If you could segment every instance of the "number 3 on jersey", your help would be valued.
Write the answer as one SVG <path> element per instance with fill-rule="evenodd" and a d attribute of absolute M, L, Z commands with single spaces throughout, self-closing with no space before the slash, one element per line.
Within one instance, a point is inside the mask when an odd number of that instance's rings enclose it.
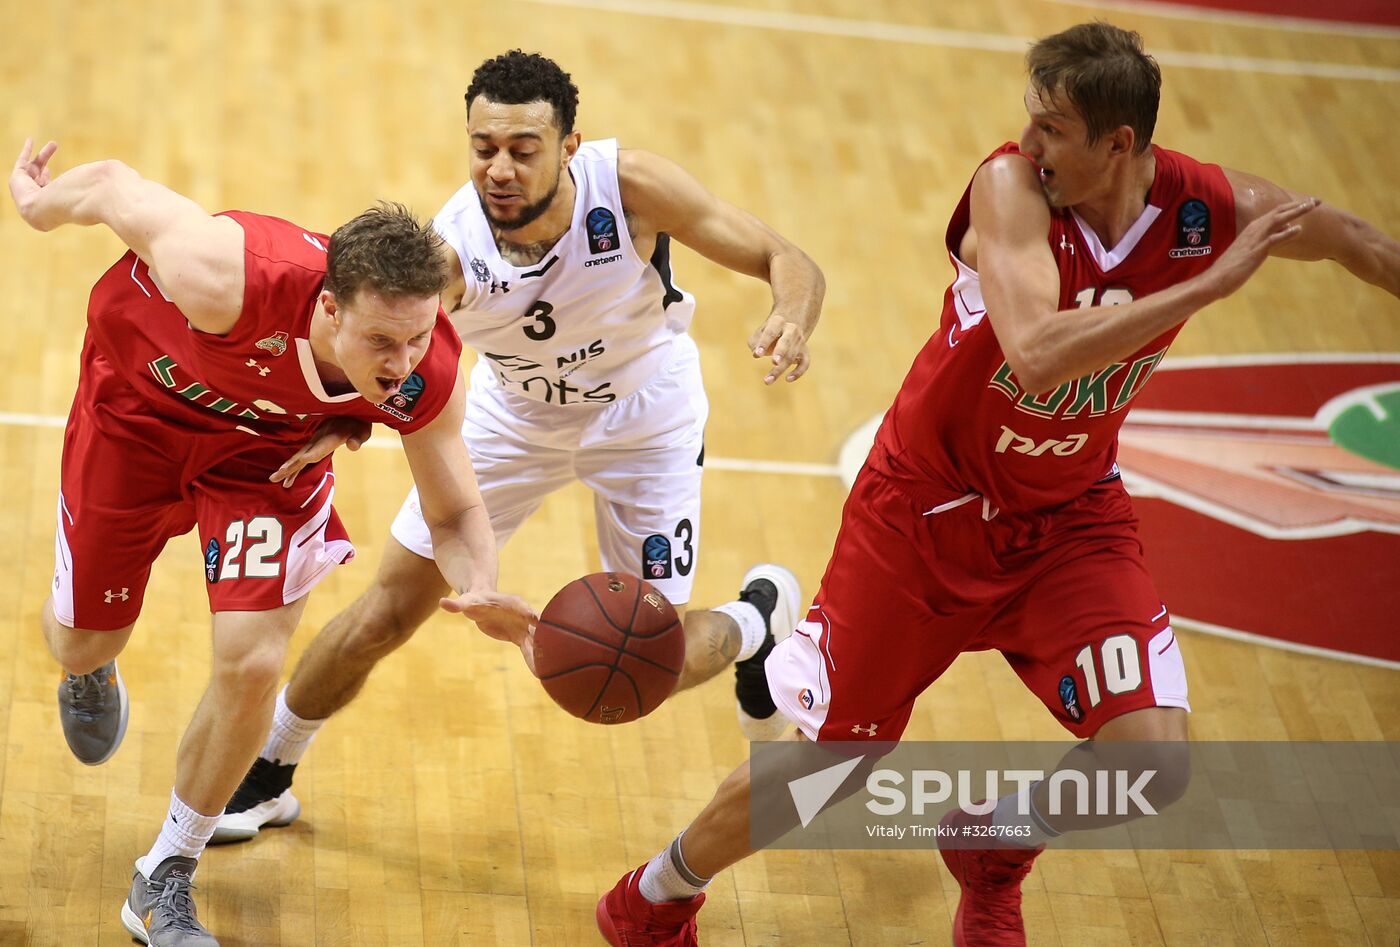
<path fill-rule="evenodd" d="M 555 334 L 557 327 L 555 320 L 551 316 L 554 308 L 550 303 L 540 300 L 534 303 L 523 318 L 532 320 L 523 326 L 523 331 L 526 337 L 534 341 L 543 341 L 549 339 Z"/>

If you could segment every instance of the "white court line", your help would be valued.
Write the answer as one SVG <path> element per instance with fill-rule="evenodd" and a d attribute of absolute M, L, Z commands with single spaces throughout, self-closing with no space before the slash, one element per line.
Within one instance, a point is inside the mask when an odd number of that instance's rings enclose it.
<path fill-rule="evenodd" d="M 756 460 L 706 456 L 705 464 L 706 469 L 802 476 L 839 477 L 840 473 L 837 465 L 797 462 Z M 58 416 L 18 413 L 0 412 L 0 426 L 14 426 L 52 428 L 65 428 L 67 420 L 66 416 Z M 378 449 L 399 449 L 401 444 L 400 438 L 390 430 L 377 430 L 365 446 Z"/>
<path fill-rule="evenodd" d="M 1096 9 L 1118 10 L 1163 18 L 1202 22 L 1214 22 L 1256 28 L 1344 35 L 1380 39 L 1400 39 L 1400 28 L 1395 27 L 1237 11 L 1224 11 L 1195 6 L 1189 3 L 1161 2 L 1157 0 L 1046 0 L 1058 4 Z"/>
<path fill-rule="evenodd" d="M 0 412 L 0 425 L 17 426 L 62 428 L 66 426 L 67 418 L 63 416 L 54 416 L 30 414 Z"/>
<path fill-rule="evenodd" d="M 858 20 L 817 15 L 755 10 L 681 0 L 519 0 L 525 3 L 775 30 L 973 50 L 1024 54 L 1033 38 L 943 29 L 867 20 Z M 1400 69 L 1305 61 L 1278 60 L 1153 49 L 1152 54 L 1162 65 L 1227 71 L 1400 83 Z"/>

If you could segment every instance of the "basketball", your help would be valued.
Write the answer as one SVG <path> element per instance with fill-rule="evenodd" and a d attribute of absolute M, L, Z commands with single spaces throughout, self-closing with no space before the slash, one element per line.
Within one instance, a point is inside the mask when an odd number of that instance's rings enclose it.
<path fill-rule="evenodd" d="M 684 664 L 685 642 L 682 625 L 669 601 L 646 580 L 622 573 L 594 573 L 575 580 L 556 593 L 543 610 L 534 634 L 535 671 L 552 699 L 572 715 L 591 722 L 606 724 L 626 723 L 652 712 L 674 691 Z"/>

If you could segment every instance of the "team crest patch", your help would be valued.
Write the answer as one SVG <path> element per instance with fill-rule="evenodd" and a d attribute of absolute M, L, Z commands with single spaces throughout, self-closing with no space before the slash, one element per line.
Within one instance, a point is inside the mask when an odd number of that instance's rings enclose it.
<path fill-rule="evenodd" d="M 1178 212 L 1178 222 L 1177 247 L 1168 252 L 1169 257 L 1174 258 L 1204 256 L 1211 255 L 1212 249 L 1210 244 L 1211 234 L 1210 212 L 1208 206 L 1200 199 L 1190 198 L 1181 205 Z"/>
<path fill-rule="evenodd" d="M 590 252 L 596 254 L 611 251 L 619 245 L 618 230 L 615 216 L 607 207 L 595 207 L 588 212 L 586 220 Z"/>
<path fill-rule="evenodd" d="M 670 578 L 672 574 L 671 543 L 665 535 L 653 534 L 645 538 L 643 545 L 643 574 L 648 578 L 653 579 Z"/>
<path fill-rule="evenodd" d="M 425 389 L 425 381 L 419 373 L 415 372 L 407 377 L 398 391 L 387 400 L 391 405 L 405 412 L 415 406 Z"/>
<path fill-rule="evenodd" d="M 479 258 L 473 258 L 470 262 L 470 266 L 473 276 L 476 281 L 485 283 L 490 281 L 490 272 L 485 262 Z"/>
<path fill-rule="evenodd" d="M 811 710 L 814 704 L 814 695 L 810 688 L 803 688 L 799 693 L 798 697 L 799 701 L 806 710 Z"/>
<path fill-rule="evenodd" d="M 219 564 L 220 544 L 216 538 L 210 538 L 204 552 L 204 558 L 206 577 L 209 583 L 216 583 Z"/>
<path fill-rule="evenodd" d="M 255 347 L 268 352 L 275 356 L 281 356 L 287 350 L 289 337 L 286 331 L 277 331 L 270 336 L 255 343 Z"/>
<path fill-rule="evenodd" d="M 1058 690 L 1060 698 L 1066 712 L 1074 722 L 1081 722 L 1085 714 L 1079 704 L 1076 685 L 1074 679 L 1071 675 L 1066 675 L 1060 679 Z"/>

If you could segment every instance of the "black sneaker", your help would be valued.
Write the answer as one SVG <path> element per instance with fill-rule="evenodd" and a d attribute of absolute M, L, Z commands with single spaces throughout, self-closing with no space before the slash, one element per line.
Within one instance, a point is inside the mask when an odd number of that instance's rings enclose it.
<path fill-rule="evenodd" d="M 282 764 L 259 757 L 255 761 L 217 822 L 209 844 L 219 844 L 249 840 L 256 836 L 263 826 L 278 827 L 288 825 L 300 815 L 300 804 L 290 790 L 296 764 Z"/>
<path fill-rule="evenodd" d="M 761 646 L 751 658 L 735 663 L 735 689 L 739 722 L 746 738 L 752 741 L 777 739 L 788 726 L 788 719 L 777 712 L 769 690 L 764 664 L 777 642 L 789 637 L 797 623 L 802 600 L 800 585 L 796 577 L 790 570 L 776 564 L 767 563 L 754 566 L 745 574 L 739 600 L 755 606 L 767 625 L 767 633 Z"/>

